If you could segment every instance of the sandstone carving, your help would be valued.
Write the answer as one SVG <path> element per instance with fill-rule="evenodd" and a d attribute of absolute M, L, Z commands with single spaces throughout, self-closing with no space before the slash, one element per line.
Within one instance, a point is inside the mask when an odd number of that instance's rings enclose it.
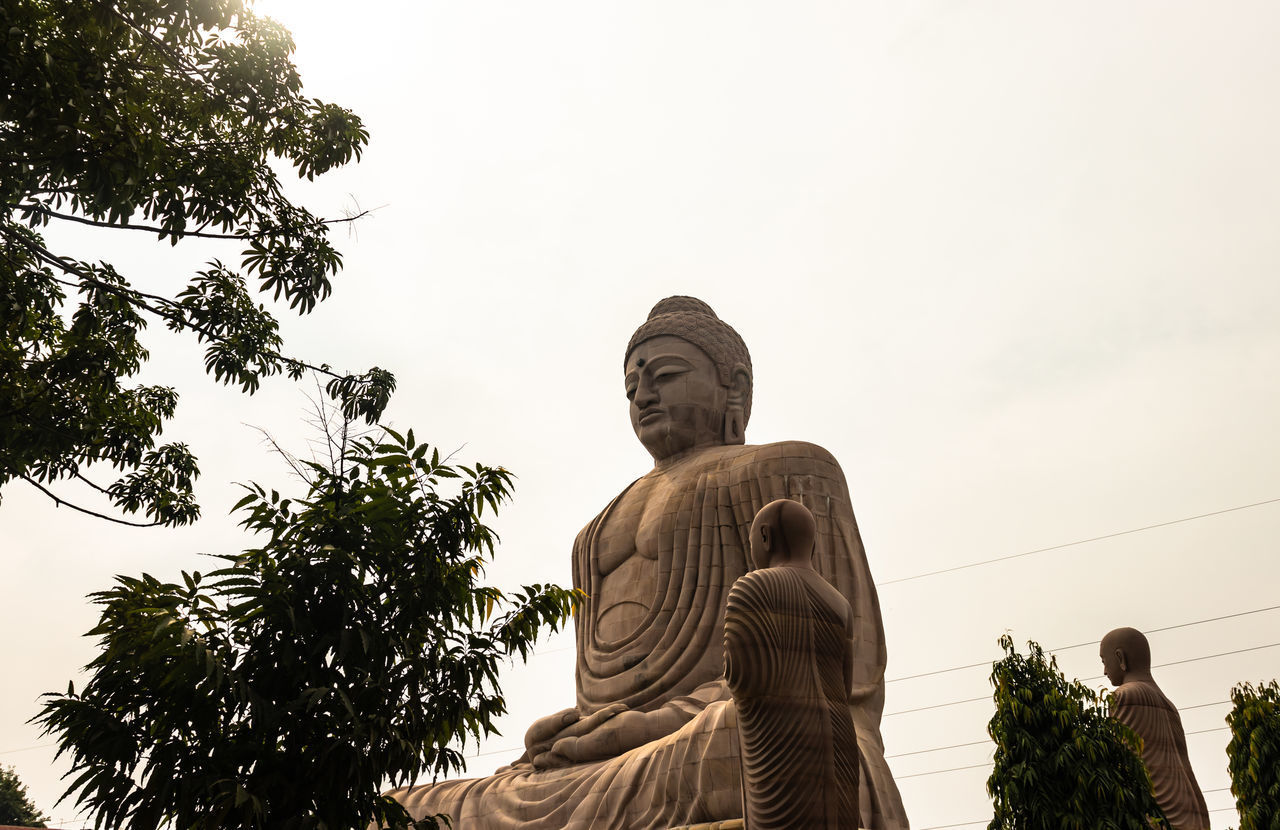
<path fill-rule="evenodd" d="M 1210 824 L 1206 803 L 1189 762 L 1184 732 L 1177 709 L 1162 692 L 1151 675 L 1151 657 L 1148 641 L 1140 631 L 1132 628 L 1118 628 L 1108 633 L 1102 640 L 1100 651 L 1106 677 L 1116 688 L 1113 693 L 1111 716 L 1130 727 L 1143 741 L 1142 758 L 1152 780 L 1156 801 L 1174 830 L 1209 830 Z"/>
<path fill-rule="evenodd" d="M 577 618 L 576 705 L 536 721 L 526 733 L 526 754 L 491 776 L 392 791 L 414 816 L 449 813 L 457 830 L 590 830 L 661 830 L 680 825 L 730 826 L 742 816 L 742 779 L 737 714 L 724 674 L 725 604 L 730 587 L 748 571 L 749 529 L 759 509 L 778 498 L 793 499 L 811 509 L 815 522 L 814 569 L 852 606 L 849 711 L 856 730 L 859 766 L 858 803 L 864 828 L 891 830 L 907 827 L 898 793 L 884 760 L 879 725 L 883 705 L 886 652 L 878 603 L 841 468 L 820 446 L 794 441 L 756 446 L 744 444 L 752 393 L 751 359 L 742 338 L 698 299 L 674 296 L 659 302 L 632 338 L 625 353 L 624 380 L 633 430 L 654 459 L 654 468 L 625 489 L 579 534 L 572 551 L 574 584 L 590 596 Z"/>
<path fill-rule="evenodd" d="M 858 830 L 860 822 L 858 803 L 859 773 L 858 746 L 848 701 L 854 678 L 855 643 L 854 616 L 849 601 L 814 570 L 812 560 L 816 526 L 812 514 L 798 502 L 782 499 L 762 507 L 750 530 L 750 552 L 755 570 L 738 579 L 728 595 L 725 625 L 725 674 L 738 711 L 744 782 L 744 811 L 749 830 Z"/>

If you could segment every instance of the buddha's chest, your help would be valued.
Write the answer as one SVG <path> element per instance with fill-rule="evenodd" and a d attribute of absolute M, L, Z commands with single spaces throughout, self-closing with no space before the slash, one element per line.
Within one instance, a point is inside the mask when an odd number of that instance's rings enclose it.
<path fill-rule="evenodd" d="M 673 486 L 669 478 L 647 477 L 635 483 L 619 500 L 605 518 L 597 536 L 595 566 L 600 577 L 608 576 L 634 557 L 656 561 L 660 554 L 662 529 L 672 527 L 679 500 L 672 498 Z M 664 522 L 664 517 L 672 517 Z"/>
<path fill-rule="evenodd" d="M 663 552 L 670 554 L 680 507 L 681 480 L 671 476 L 649 476 L 635 483 L 620 499 L 606 517 L 597 535 L 593 561 L 595 593 L 592 599 L 600 638 L 606 641 L 618 640 L 633 632 L 648 614 L 658 593 Z"/>

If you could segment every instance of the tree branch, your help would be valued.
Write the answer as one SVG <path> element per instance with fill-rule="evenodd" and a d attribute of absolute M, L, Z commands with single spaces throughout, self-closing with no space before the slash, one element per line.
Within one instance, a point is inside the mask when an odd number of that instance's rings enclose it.
<path fill-rule="evenodd" d="M 81 507 L 63 499 L 53 493 L 28 476 L 22 474 L 21 478 L 52 499 L 57 507 L 65 505 L 79 512 L 102 519 L 127 526 L 143 528 L 159 526 L 162 522 L 158 521 L 147 523 L 134 522 L 118 518 Z"/>
<path fill-rule="evenodd" d="M 94 489 L 104 494 L 109 495 L 109 491 L 89 479 L 77 470 L 74 470 L 72 474 L 78 479 L 87 484 Z"/>
<path fill-rule="evenodd" d="M 181 307 L 171 299 L 130 288 L 115 285 L 99 280 L 69 260 L 56 255 L 20 236 L 9 232 L 0 223 L 0 234 L 7 236 L 26 248 L 39 260 L 55 266 L 61 270 L 101 289 L 123 297 L 136 307 L 152 314 L 171 321 L 176 325 L 202 335 L 211 342 L 226 343 L 227 339 L 192 321 L 179 311 L 169 310 Z M 287 356 L 275 351 L 263 351 L 267 357 L 279 361 L 284 365 L 300 367 L 339 380 L 355 376 L 340 374 L 324 366 L 318 366 L 297 358 Z M 72 288 L 79 288 L 78 284 L 55 278 L 58 282 Z M 156 302 L 160 307 L 150 304 L 146 300 Z"/>
<path fill-rule="evenodd" d="M 36 213 L 53 218 L 79 223 L 95 227 L 137 230 L 157 233 L 162 237 L 167 235 L 177 238 L 193 237 L 210 239 L 247 241 L 271 235 L 269 232 L 261 231 L 254 233 L 215 233 L 197 230 L 172 230 L 157 226 L 128 223 L 113 223 L 57 212 L 41 205 L 19 204 L 8 207 L 27 213 Z M 348 217 L 317 220 L 317 224 L 323 225 L 353 222 L 369 214 L 372 210 L 365 210 Z"/>
<path fill-rule="evenodd" d="M 143 37 L 151 47 L 170 63 L 170 67 L 180 72 L 190 73 L 188 80 L 195 82 L 199 85 L 209 85 L 210 81 L 198 67 L 188 61 L 184 60 L 182 55 L 166 44 L 158 37 L 135 22 L 117 9 L 113 3 L 100 0 L 96 4 L 99 8 L 112 15 L 127 27 Z"/>

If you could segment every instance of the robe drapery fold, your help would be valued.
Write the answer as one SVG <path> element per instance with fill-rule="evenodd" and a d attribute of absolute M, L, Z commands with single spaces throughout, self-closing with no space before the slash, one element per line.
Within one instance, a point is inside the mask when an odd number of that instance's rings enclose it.
<path fill-rule="evenodd" d="M 1184 732 L 1178 711 L 1157 686 L 1143 681 L 1130 681 L 1116 688 L 1113 693 L 1112 716 L 1135 732 L 1143 741 L 1142 758 L 1152 780 L 1155 800 L 1169 821 L 1172 830 L 1209 830 L 1210 825 L 1206 803 L 1190 765 Z"/>
<path fill-rule="evenodd" d="M 772 567 L 751 572 L 736 582 L 729 594 L 726 615 L 725 675 L 738 711 L 744 782 L 744 809 L 751 830 L 860 830 L 860 816 L 857 800 L 860 774 L 856 734 L 847 702 L 852 626 L 847 601 L 817 574 L 797 567 Z"/>
<path fill-rule="evenodd" d="M 670 707 L 692 718 L 678 732 L 608 760 L 537 772 L 523 765 L 486 778 L 428 785 L 392 792 L 415 816 L 443 812 L 453 815 L 457 830 L 589 830 L 663 830 L 667 827 L 741 817 L 741 779 L 734 708 L 724 680 L 724 607 L 731 585 L 748 570 L 749 528 L 759 508 L 780 497 L 798 500 L 813 513 L 817 527 L 813 566 L 850 602 L 853 610 L 853 689 L 849 702 L 860 752 L 862 826 L 876 830 L 907 828 L 898 792 L 884 759 L 879 723 L 883 706 L 886 651 L 878 602 L 841 469 L 826 449 L 800 441 L 766 445 L 714 447 L 648 474 L 669 476 L 658 534 L 657 591 L 642 622 L 627 636 L 607 642 L 597 635 L 597 597 L 602 578 L 596 565 L 598 537 L 625 491 L 579 534 L 573 549 L 573 584 L 590 595 L 577 617 L 577 706 L 584 715 L 619 701 L 640 712 Z"/>

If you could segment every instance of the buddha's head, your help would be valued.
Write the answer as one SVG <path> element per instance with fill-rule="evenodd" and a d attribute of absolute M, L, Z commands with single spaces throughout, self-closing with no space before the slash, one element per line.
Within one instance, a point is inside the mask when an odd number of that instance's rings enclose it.
<path fill-rule="evenodd" d="M 743 443 L 751 406 L 752 380 L 750 356 L 743 340 L 732 327 L 720 320 L 706 303 L 691 297 L 673 296 L 658 302 L 628 344 L 624 365 L 626 394 L 630 402 L 630 418 L 637 437 L 657 462 L 694 450 L 709 446 Z"/>
<path fill-rule="evenodd" d="M 1146 636 L 1136 629 L 1123 626 L 1112 631 L 1103 637 L 1100 647 L 1100 657 L 1103 664 L 1104 674 L 1112 685 L 1119 686 L 1128 679 L 1142 678 L 1149 679 L 1151 666 L 1150 648 Z"/>

